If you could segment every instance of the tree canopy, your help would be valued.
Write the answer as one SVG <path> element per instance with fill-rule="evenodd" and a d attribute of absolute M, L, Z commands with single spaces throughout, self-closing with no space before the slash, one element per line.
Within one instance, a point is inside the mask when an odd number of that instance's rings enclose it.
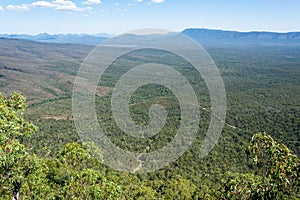
<path fill-rule="evenodd" d="M 101 163 L 101 150 L 92 143 L 72 142 L 68 143 L 52 156 L 46 148 L 39 155 L 35 154 L 23 144 L 23 140 L 29 137 L 37 131 L 37 127 L 24 119 L 25 99 L 21 94 L 13 93 L 6 98 L 0 94 L 0 199 L 11 199 L 15 200 L 22 199 L 156 199 L 256 199 L 300 199 L 300 159 L 290 151 L 286 145 L 277 142 L 269 135 L 265 133 L 254 134 L 244 152 L 248 156 L 251 171 L 246 173 L 233 172 L 229 171 L 224 175 L 223 185 L 210 187 L 205 181 L 200 185 L 181 175 L 174 173 L 175 164 L 172 164 L 165 169 L 159 171 L 155 174 L 139 175 L 112 171 Z"/>

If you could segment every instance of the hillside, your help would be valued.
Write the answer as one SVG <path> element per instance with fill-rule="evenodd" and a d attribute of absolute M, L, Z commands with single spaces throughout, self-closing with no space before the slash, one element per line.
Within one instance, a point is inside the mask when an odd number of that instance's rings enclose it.
<path fill-rule="evenodd" d="M 28 102 L 30 104 L 40 102 L 49 99 L 57 98 L 70 94 L 72 90 L 72 83 L 81 62 L 92 48 L 92 46 L 60 44 L 49 44 L 17 39 L 10 39 L 0 38 L 0 78 L 1 92 L 5 94 L 11 93 L 13 91 L 21 92 L 23 94 L 27 96 Z"/>

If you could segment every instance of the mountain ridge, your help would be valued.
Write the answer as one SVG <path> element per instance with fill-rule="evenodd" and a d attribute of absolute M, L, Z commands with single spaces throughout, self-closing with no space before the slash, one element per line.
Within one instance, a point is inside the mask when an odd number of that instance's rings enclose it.
<path fill-rule="evenodd" d="M 98 34 L 94 35 L 84 34 L 69 34 L 71 33 L 65 34 L 55 34 L 41 33 L 36 35 L 20 34 L 0 34 L 0 38 L 19 39 L 31 40 L 32 41 L 50 43 L 60 43 L 77 44 L 92 45 L 96 45 L 104 41 L 104 40 L 108 38 L 103 36 L 107 35 L 109 34 Z"/>
<path fill-rule="evenodd" d="M 236 44 L 251 43 L 255 44 L 268 43 L 274 43 L 279 44 L 283 43 L 294 44 L 300 44 L 300 32 L 289 32 L 283 33 L 267 31 L 253 31 L 245 32 L 226 30 L 221 30 L 201 28 L 189 28 L 182 31 L 181 33 L 186 35 L 190 37 L 198 42 L 202 44 L 229 44 L 231 43 Z M 97 45 L 101 43 L 108 38 L 113 37 L 113 35 L 108 34 L 104 33 L 94 34 L 55 34 L 41 33 L 36 35 L 20 34 L 0 34 L 0 38 L 23 39 L 40 42 L 53 43 L 63 43 L 78 44 L 93 45 Z"/>
<path fill-rule="evenodd" d="M 206 29 L 200 28 L 192 28 L 188 29 L 185 29 L 182 33 L 192 38 L 198 42 L 206 44 L 214 44 L 219 43 L 217 44 L 236 43 L 254 43 L 252 44 L 261 43 L 295 43 L 300 44 L 300 32 L 293 32 L 281 33 L 277 32 L 257 31 L 243 32 L 235 31 Z"/>

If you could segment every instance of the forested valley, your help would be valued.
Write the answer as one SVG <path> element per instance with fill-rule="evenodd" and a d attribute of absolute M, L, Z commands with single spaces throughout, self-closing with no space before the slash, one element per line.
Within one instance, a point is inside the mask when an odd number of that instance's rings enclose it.
<path fill-rule="evenodd" d="M 167 122 L 159 134 L 146 139 L 137 139 L 122 132 L 112 118 L 110 103 L 113 89 L 120 76 L 133 67 L 144 62 L 154 62 L 171 66 L 185 76 L 193 87 L 199 102 L 200 117 L 198 134 L 191 146 L 179 159 L 162 169 L 147 173 L 131 173 L 114 170 L 103 164 L 95 155 L 101 156 L 101 148 L 92 143 L 82 142 L 76 131 L 72 114 L 72 96 L 74 80 L 81 63 L 94 47 L 87 45 L 59 44 L 50 44 L 14 39 L 0 38 L 0 45 L 0 132 L 0 199 L 46 199 L 269 199 L 300 199 L 300 103 L 300 46 L 291 44 L 236 44 L 208 45 L 204 47 L 215 62 L 222 76 L 226 88 L 227 104 L 227 112 L 225 124 L 217 145 L 205 158 L 199 158 L 200 147 L 210 122 L 211 106 L 209 92 L 203 79 L 190 64 L 166 51 L 142 50 L 130 53 L 121 57 L 107 69 L 98 85 L 95 97 L 95 104 L 99 124 L 113 143 L 126 150 L 137 152 L 154 151 L 163 147 L 174 138 L 180 119 L 180 106 L 174 94 L 168 88 L 153 84 L 146 85 L 136 90 L 130 100 L 130 114 L 137 125 L 143 125 L 149 122 L 148 110 L 154 103 L 163 105 L 168 112 Z"/>

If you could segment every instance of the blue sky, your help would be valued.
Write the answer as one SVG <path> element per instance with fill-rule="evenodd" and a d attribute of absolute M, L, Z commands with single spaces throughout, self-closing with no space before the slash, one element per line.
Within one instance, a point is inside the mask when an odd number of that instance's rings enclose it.
<path fill-rule="evenodd" d="M 174 31 L 181 31 L 186 28 L 204 28 L 247 31 L 274 31 L 283 32 L 300 31 L 300 0 L 41 0 L 2 0 L 0 3 L 0 33 L 19 33 L 34 34 L 47 32 L 48 33 L 88 33 L 92 34 L 99 33 L 120 34 L 132 30 L 142 28 L 159 28 L 168 29 Z"/>

